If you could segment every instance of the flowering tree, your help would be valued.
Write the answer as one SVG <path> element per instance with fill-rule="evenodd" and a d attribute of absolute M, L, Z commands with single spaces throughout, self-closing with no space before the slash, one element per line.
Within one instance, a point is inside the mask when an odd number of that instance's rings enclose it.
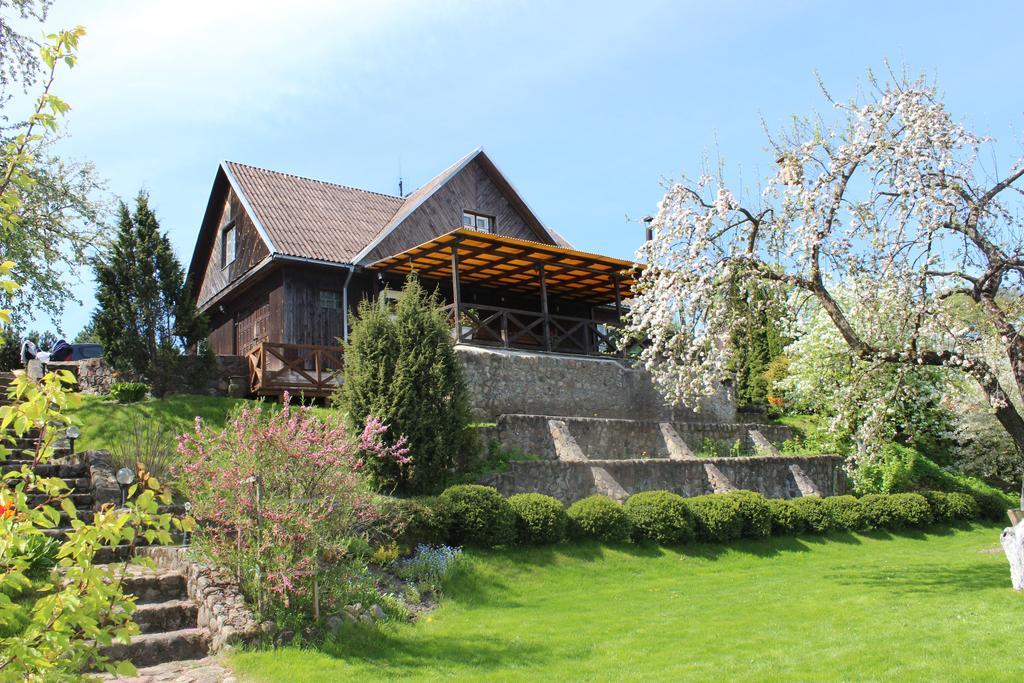
<path fill-rule="evenodd" d="M 377 418 L 368 418 L 360 435 L 349 435 L 342 424 L 322 421 L 307 408 L 289 406 L 287 394 L 282 410 L 265 411 L 261 405 L 241 407 L 229 419 L 224 429 L 217 431 L 206 429 L 197 417 L 194 433 L 179 436 L 180 480 L 193 505 L 192 514 L 199 524 L 194 541 L 214 565 L 238 574 L 244 592 L 264 611 L 295 608 L 296 598 L 307 601 L 312 595 L 314 577 L 347 572 L 359 558 L 364 534 L 380 514 L 372 494 L 364 487 L 361 475 L 368 459 L 403 462 L 407 454 L 402 438 L 389 447 L 382 441 L 387 429 Z M 344 585 L 344 581 L 321 581 L 321 587 Z"/>
<path fill-rule="evenodd" d="M 937 367 L 964 373 L 978 383 L 1000 423 L 1019 448 L 1024 447 L 1024 419 L 1012 400 L 1024 391 L 1024 338 L 1019 333 L 1021 322 L 1004 304 L 1008 293 L 1019 295 L 1024 267 L 1020 200 L 1024 165 L 1020 160 L 1000 173 L 987 171 L 978 154 L 987 141 L 954 122 L 933 86 L 897 75 L 884 84 L 869 73 L 869 94 L 841 103 L 822 90 L 836 113 L 835 120 L 799 119 L 783 137 L 768 137 L 780 167 L 750 204 L 742 202 L 721 178 L 684 179 L 668 188 L 653 224 L 654 237 L 638 254 L 650 264 L 640 277 L 639 293 L 630 313 L 631 330 L 650 340 L 641 357 L 668 398 L 693 404 L 716 387 L 728 362 L 728 335 L 744 321 L 727 302 L 729 287 L 754 282 L 788 302 L 792 318 L 810 301 L 823 310 L 853 356 L 863 362 Z M 1008 363 L 1010 384 L 1000 378 L 998 363 Z M 842 305 L 835 294 L 840 284 L 848 296 Z"/>

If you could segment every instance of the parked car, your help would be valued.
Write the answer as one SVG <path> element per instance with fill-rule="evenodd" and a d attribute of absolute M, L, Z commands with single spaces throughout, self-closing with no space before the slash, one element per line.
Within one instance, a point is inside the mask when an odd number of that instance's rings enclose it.
<path fill-rule="evenodd" d="M 103 348 L 100 344 L 90 343 L 84 343 L 80 344 L 71 344 L 72 350 L 72 356 L 69 360 L 76 361 L 93 358 L 99 358 L 103 356 Z"/>

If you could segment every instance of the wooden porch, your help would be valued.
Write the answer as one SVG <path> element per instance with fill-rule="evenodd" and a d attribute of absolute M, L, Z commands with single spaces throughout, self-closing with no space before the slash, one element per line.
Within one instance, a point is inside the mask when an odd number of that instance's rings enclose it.
<path fill-rule="evenodd" d="M 638 265 L 625 260 L 461 228 L 368 266 L 372 270 L 402 274 L 413 272 L 425 279 L 451 281 L 451 302 L 447 308 L 455 342 L 546 352 L 623 357 L 628 353 L 627 343 L 619 332 L 622 327 L 623 300 L 631 297 Z M 472 302 L 464 299 L 463 286 L 471 286 L 527 297 L 536 301 L 536 310 Z M 589 315 L 564 315 L 551 312 L 552 301 L 569 304 Z"/>
<path fill-rule="evenodd" d="M 285 392 L 297 397 L 324 398 L 330 396 L 340 384 L 344 358 L 341 346 L 324 346 L 261 341 L 254 344 L 246 354 L 248 362 L 250 391 L 259 396 L 280 396 Z"/>

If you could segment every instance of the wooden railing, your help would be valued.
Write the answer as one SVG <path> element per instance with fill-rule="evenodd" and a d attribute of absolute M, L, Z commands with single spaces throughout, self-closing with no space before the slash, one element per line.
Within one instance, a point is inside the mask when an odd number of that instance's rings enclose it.
<path fill-rule="evenodd" d="M 330 396 L 340 384 L 344 358 L 341 347 L 264 342 L 256 343 L 247 353 L 251 391 L 258 395 L 281 395 L 286 391 L 295 396 L 321 397 Z"/>
<path fill-rule="evenodd" d="M 459 324 L 455 324 L 455 307 L 450 305 L 446 307 L 456 342 L 549 352 L 622 357 L 626 351 L 619 340 L 616 325 L 590 319 L 558 315 L 545 315 L 538 312 L 474 304 L 462 306 Z"/>

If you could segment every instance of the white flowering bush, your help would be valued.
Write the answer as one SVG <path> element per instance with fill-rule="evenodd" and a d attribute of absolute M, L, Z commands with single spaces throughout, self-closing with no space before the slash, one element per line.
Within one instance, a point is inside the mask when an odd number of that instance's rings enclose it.
<path fill-rule="evenodd" d="M 844 103 L 825 95 L 835 115 L 796 120 L 791 131 L 769 139 L 779 171 L 763 181 L 761 194 L 742 200 L 721 175 L 684 178 L 668 187 L 652 225 L 654 238 L 640 249 L 638 259 L 647 261 L 629 317 L 631 332 L 648 340 L 641 357 L 668 399 L 693 405 L 716 389 L 729 360 L 728 336 L 744 320 L 728 302 L 728 291 L 737 283 L 753 281 L 786 303 L 790 320 L 798 320 L 809 304 L 819 307 L 856 362 L 939 368 L 963 373 L 979 387 L 996 418 L 1019 447 L 1024 446 L 1024 420 L 1013 401 L 1024 385 L 1024 338 L 1018 332 L 1019 318 L 1007 309 L 1008 294 L 1019 293 L 1024 271 L 1021 193 L 1024 163 L 1000 164 L 1000 174 L 989 173 L 979 159 L 979 151 L 988 141 L 954 121 L 932 85 L 896 74 L 886 83 L 869 74 L 867 93 Z M 1009 370 L 1001 377 L 999 363 Z M 841 286 L 845 300 L 836 299 Z"/>

